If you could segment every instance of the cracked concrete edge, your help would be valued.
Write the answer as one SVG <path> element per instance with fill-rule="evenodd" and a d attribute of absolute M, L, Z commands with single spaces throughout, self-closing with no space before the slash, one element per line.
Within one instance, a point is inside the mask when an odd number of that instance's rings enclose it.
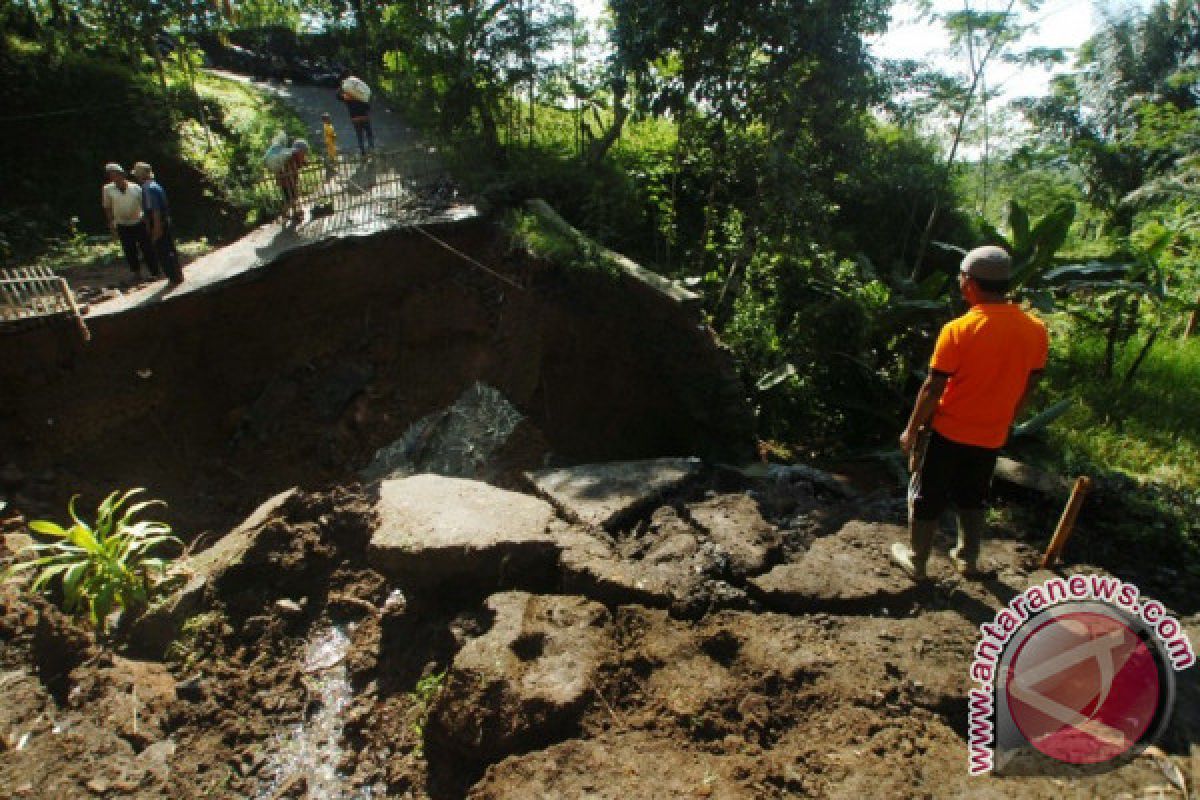
<path fill-rule="evenodd" d="M 679 305 L 689 308 L 700 309 L 701 297 L 670 279 L 664 277 L 621 254 L 604 247 L 593 239 L 571 225 L 556 212 L 545 200 L 535 198 L 527 201 L 527 208 L 560 233 L 614 265 L 626 275 Z"/>

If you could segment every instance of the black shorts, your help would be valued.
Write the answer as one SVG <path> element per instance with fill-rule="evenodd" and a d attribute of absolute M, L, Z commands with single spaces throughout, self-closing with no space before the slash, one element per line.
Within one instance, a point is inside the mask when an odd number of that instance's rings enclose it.
<path fill-rule="evenodd" d="M 910 482 L 909 493 L 910 512 L 915 520 L 937 520 L 950 503 L 960 510 L 972 510 L 985 508 L 999 450 L 958 443 L 946 438 L 935 431 L 930 431 L 930 439 Z"/>

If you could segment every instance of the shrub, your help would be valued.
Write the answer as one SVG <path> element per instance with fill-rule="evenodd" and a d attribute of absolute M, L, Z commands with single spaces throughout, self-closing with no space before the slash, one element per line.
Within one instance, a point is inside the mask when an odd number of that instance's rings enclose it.
<path fill-rule="evenodd" d="M 68 512 L 73 524 L 66 528 L 47 520 L 36 520 L 29 524 L 29 530 L 58 540 L 32 545 L 32 556 L 11 566 L 3 575 L 4 581 L 27 570 L 38 570 L 31 589 L 41 591 L 56 583 L 61 585 L 63 609 L 72 613 L 86 612 L 97 629 L 104 633 L 111 612 L 117 607 L 134 614 L 145 608 L 155 587 L 151 577 L 155 573 L 163 575 L 170 561 L 150 554 L 165 543 L 183 544 L 163 522 L 148 520 L 133 521 L 136 515 L 153 505 L 164 505 L 162 501 L 152 500 L 126 505 L 141 489 L 132 489 L 122 494 L 115 490 L 98 506 L 95 524 L 90 527 L 80 519 L 75 510 L 76 495 L 68 504 Z"/>

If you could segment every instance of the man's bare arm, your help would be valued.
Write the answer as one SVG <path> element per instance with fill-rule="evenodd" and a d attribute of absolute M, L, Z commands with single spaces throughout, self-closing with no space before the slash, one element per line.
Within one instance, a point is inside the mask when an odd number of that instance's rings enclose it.
<path fill-rule="evenodd" d="M 115 223 L 113 210 L 106 196 L 102 191 L 102 206 L 106 219 L 108 227 L 115 233 Z"/>
<path fill-rule="evenodd" d="M 948 381 L 949 376 L 943 373 L 931 371 L 920 389 L 907 425 L 900 437 L 900 445 L 905 457 L 909 455 L 916 443 L 917 435 L 921 429 L 927 425 L 932 418 Z"/>

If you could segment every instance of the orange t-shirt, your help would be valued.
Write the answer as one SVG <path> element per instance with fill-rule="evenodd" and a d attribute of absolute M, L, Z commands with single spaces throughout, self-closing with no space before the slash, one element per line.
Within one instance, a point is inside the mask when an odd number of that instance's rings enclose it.
<path fill-rule="evenodd" d="M 930 365 L 932 370 L 950 376 L 933 418 L 931 427 L 947 439 L 964 444 L 995 449 L 1003 446 L 1031 372 L 1044 369 L 1048 353 L 1048 336 L 1045 324 L 1013 304 L 978 304 L 965 314 L 946 324 L 939 334 Z"/>

